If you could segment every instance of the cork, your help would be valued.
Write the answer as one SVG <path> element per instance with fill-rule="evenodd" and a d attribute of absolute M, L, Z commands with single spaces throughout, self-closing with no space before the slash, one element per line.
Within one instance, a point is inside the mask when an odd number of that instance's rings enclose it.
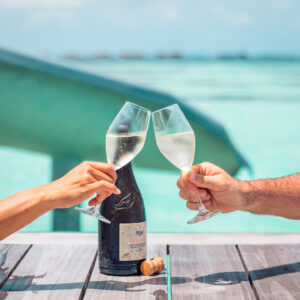
<path fill-rule="evenodd" d="M 165 266 L 163 259 L 160 257 L 155 257 L 143 262 L 141 265 L 140 269 L 143 275 L 149 276 L 153 274 L 158 273 L 164 270 Z"/>

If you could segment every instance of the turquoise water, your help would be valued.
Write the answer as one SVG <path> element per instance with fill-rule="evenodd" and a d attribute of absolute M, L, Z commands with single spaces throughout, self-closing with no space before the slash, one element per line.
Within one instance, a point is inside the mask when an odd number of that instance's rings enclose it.
<path fill-rule="evenodd" d="M 182 61 L 102 61 L 90 63 L 81 62 L 76 64 L 78 67 L 111 77 L 169 92 L 183 99 L 188 103 L 221 123 L 227 130 L 233 142 L 253 167 L 253 174 L 248 174 L 246 170 L 241 170 L 237 176 L 242 179 L 276 177 L 300 171 L 300 62 L 216 62 Z M 139 169 L 135 168 L 136 177 L 145 200 L 147 212 L 149 232 L 300 232 L 300 222 L 277 217 L 253 215 L 249 213 L 238 212 L 219 216 L 207 221 L 193 225 L 187 225 L 185 221 L 196 213 L 185 209 L 185 202 L 179 198 L 176 183 L 179 175 L 176 171 L 170 172 Z M 4 198 L 23 189 L 48 182 L 51 174 L 51 158 L 45 155 L 0 146 L 0 197 Z M 23 229 L 23 231 L 52 231 L 52 213 L 50 212 Z M 97 231 L 97 222 L 88 216 L 80 215 L 81 231 L 92 232 Z M 197 141 L 197 147 L 201 147 L 201 141 Z"/>

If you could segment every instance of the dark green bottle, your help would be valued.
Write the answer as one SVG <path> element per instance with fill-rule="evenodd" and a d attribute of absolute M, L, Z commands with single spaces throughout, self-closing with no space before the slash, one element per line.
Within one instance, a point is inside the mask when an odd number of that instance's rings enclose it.
<path fill-rule="evenodd" d="M 140 265 L 145 260 L 147 252 L 147 234 L 145 209 L 142 196 L 135 180 L 131 164 L 131 162 L 117 171 L 118 178 L 115 185 L 121 190 L 121 195 L 113 195 L 104 200 L 101 206 L 100 211 L 102 215 L 112 222 L 109 224 L 99 221 L 98 226 L 99 256 L 99 265 L 101 273 L 113 275 L 131 275 L 140 273 Z"/>

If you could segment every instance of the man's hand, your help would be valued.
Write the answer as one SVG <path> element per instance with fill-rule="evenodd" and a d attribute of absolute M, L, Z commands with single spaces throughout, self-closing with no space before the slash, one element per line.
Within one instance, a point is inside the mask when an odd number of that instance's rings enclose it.
<path fill-rule="evenodd" d="M 120 192 L 114 184 L 117 177 L 116 173 L 112 166 L 106 163 L 96 162 L 83 162 L 59 179 L 41 187 L 47 201 L 51 201 L 53 203 L 55 208 L 67 208 L 76 205 L 89 198 L 97 192 L 97 196 L 89 201 L 89 205 L 95 205 L 102 202 L 106 198 L 112 194 L 119 194 Z"/>
<path fill-rule="evenodd" d="M 241 182 L 232 177 L 222 169 L 211 163 L 206 162 L 193 166 L 189 173 L 182 173 L 180 178 L 177 183 L 180 190 L 179 194 L 181 198 L 187 200 L 186 207 L 192 210 L 199 210 L 199 202 L 196 195 L 200 196 L 202 202 L 206 209 L 213 210 L 221 209 L 225 213 L 226 213 L 242 209 L 246 204 L 241 193 Z"/>

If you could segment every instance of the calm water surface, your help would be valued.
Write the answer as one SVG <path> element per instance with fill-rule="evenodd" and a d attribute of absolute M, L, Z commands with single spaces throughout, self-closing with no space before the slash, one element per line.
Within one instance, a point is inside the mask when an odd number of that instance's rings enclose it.
<path fill-rule="evenodd" d="M 300 62 L 217 62 L 183 61 L 100 61 L 74 63 L 77 67 L 114 78 L 171 93 L 185 101 L 190 105 L 215 119 L 225 127 L 236 146 L 253 167 L 253 174 L 249 175 L 245 170 L 241 170 L 237 176 L 242 179 L 276 177 L 300 171 Z M 185 221 L 195 214 L 185 208 L 185 202 L 179 198 L 176 182 L 180 173 L 139 169 L 135 168 L 135 174 L 146 203 L 149 232 L 300 232 L 300 222 L 276 217 L 262 216 L 239 212 L 219 216 L 210 220 L 193 225 L 187 225 Z M 0 198 L 4 198 L 23 189 L 48 182 L 51 175 L 51 158 L 45 155 L 0 146 Z M 52 216 L 51 211 L 24 229 L 24 231 L 52 231 Z M 97 221 L 81 214 L 81 230 L 92 232 L 97 231 Z M 197 141 L 197 147 L 201 147 L 202 141 Z"/>

